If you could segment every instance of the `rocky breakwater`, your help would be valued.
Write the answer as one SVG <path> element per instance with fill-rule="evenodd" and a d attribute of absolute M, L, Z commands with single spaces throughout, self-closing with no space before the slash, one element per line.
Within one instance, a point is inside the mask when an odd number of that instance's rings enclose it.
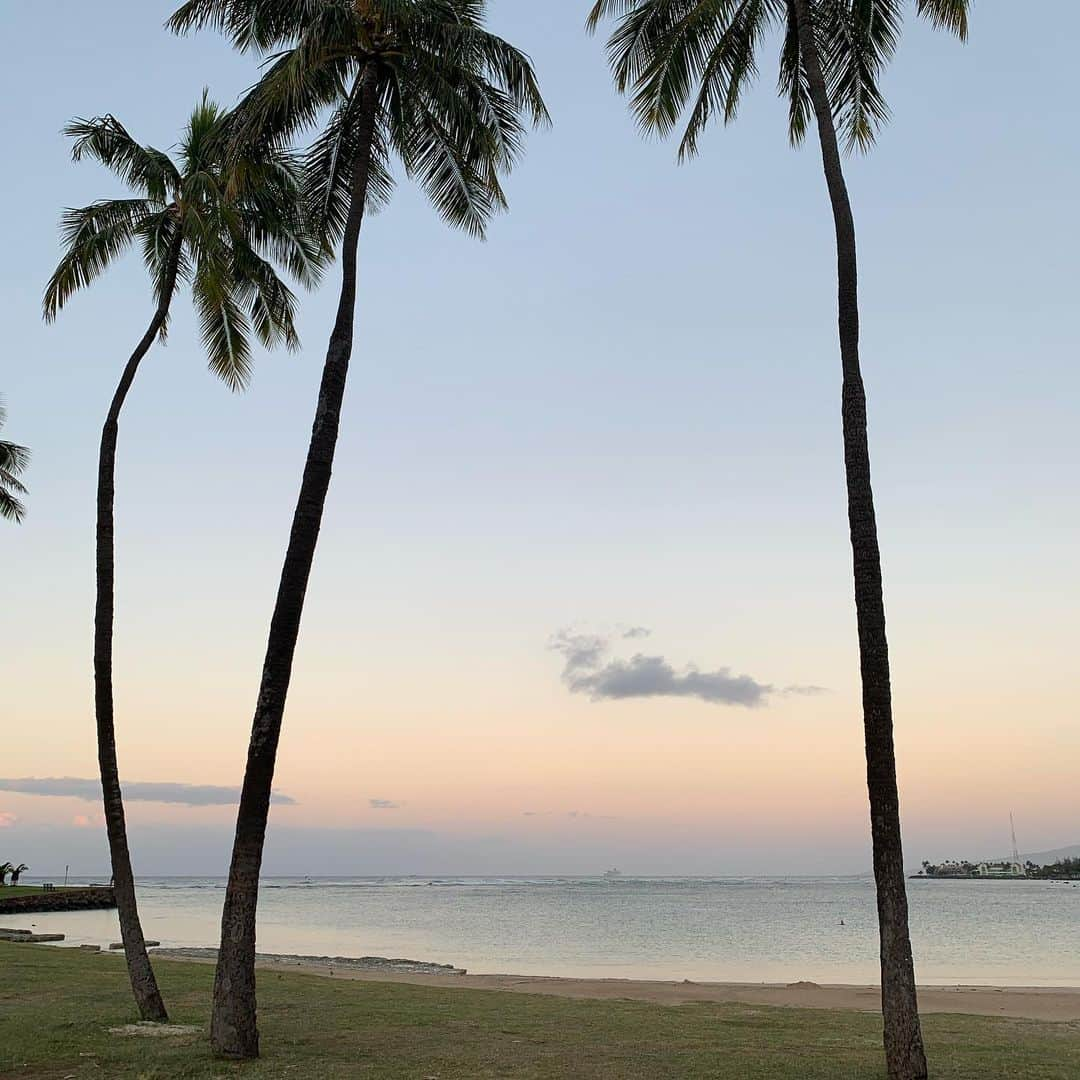
<path fill-rule="evenodd" d="M 0 914 L 21 914 L 103 909 L 111 909 L 116 907 L 114 891 L 110 886 L 79 888 L 59 888 L 10 896 L 4 896 L 5 890 L 0 889 Z"/>
<path fill-rule="evenodd" d="M 64 934 L 36 934 L 29 930 L 22 929 L 0 928 L 0 941 L 6 941 L 18 943 L 44 943 L 62 941 L 66 938 Z"/>

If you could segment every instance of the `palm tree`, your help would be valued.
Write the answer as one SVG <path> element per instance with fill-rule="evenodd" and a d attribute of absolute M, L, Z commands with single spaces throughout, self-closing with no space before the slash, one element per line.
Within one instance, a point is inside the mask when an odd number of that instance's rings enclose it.
<path fill-rule="evenodd" d="M 396 157 L 406 175 L 418 181 L 447 223 L 481 237 L 491 216 L 506 205 L 500 179 L 519 154 L 524 132 L 523 113 L 539 124 L 548 118 L 528 57 L 484 28 L 487 0 L 188 0 L 170 22 L 178 32 L 209 25 L 226 32 L 239 50 L 274 52 L 262 79 L 238 109 L 243 140 L 284 141 L 327 117 L 307 157 L 307 201 L 329 241 L 340 246 L 343 270 L 339 305 L 327 352 L 308 454 L 271 624 L 250 742 L 223 915 L 211 1029 L 213 1046 L 223 1057 L 246 1058 L 258 1056 L 254 977 L 255 921 L 259 877 L 276 754 L 304 601 L 330 480 L 354 332 L 358 243 L 366 207 L 387 200 L 393 187 L 388 165 Z"/>
<path fill-rule="evenodd" d="M 690 108 L 680 148 L 680 158 L 694 156 L 707 123 L 719 114 L 726 122 L 735 118 L 744 88 L 756 74 L 757 50 L 764 34 L 778 27 L 782 37 L 778 87 L 789 102 L 789 136 L 794 145 L 802 141 L 812 113 L 815 118 L 836 231 L 839 286 L 839 330 L 843 379 L 842 415 L 862 685 L 865 744 L 879 922 L 886 1060 L 890 1077 L 911 1080 L 928 1075 L 918 1013 L 908 922 L 894 749 L 889 666 L 880 558 L 871 482 L 865 394 L 860 370 L 855 228 L 841 163 L 838 127 L 850 148 L 868 148 L 888 112 L 877 82 L 897 43 L 901 19 L 901 0 L 596 0 L 588 19 L 590 30 L 610 16 L 618 20 L 607 47 L 618 90 L 631 94 L 633 111 L 644 131 L 670 134 Z M 962 38 L 966 37 L 968 0 L 917 0 L 917 11 Z"/>
<path fill-rule="evenodd" d="M 29 463 L 30 453 L 27 448 L 0 439 L 0 517 L 17 522 L 21 522 L 25 514 L 25 507 L 20 498 L 26 494 L 26 489 L 19 478 Z M 6 422 L 6 411 L 0 399 L 0 430 Z"/>
<path fill-rule="evenodd" d="M 12 863 L 10 861 L 0 864 L 0 887 L 7 887 L 7 876 L 12 873 L 14 867 Z"/>
<path fill-rule="evenodd" d="M 11 869 L 11 882 L 12 886 L 17 886 L 21 877 L 22 873 L 29 869 L 28 865 L 24 863 L 21 863 Z"/>
<path fill-rule="evenodd" d="M 155 307 L 147 328 L 125 366 L 110 405 L 101 436 L 97 489 L 96 562 L 97 581 L 94 656 L 96 723 L 104 809 L 120 925 L 133 992 L 143 1019 L 166 1020 L 166 1013 L 146 951 L 137 909 L 117 762 L 114 722 L 112 659 L 114 608 L 114 489 L 119 417 L 142 360 L 156 340 L 165 338 L 171 307 L 181 283 L 189 282 L 211 370 L 235 390 L 244 387 L 250 375 L 252 333 L 266 347 L 282 341 L 292 349 L 298 344 L 293 322 L 295 297 L 279 277 L 271 259 L 284 264 L 303 284 L 315 283 L 323 250 L 305 231 L 296 165 L 289 155 L 268 148 L 227 166 L 224 154 L 232 119 L 204 95 L 192 114 L 175 157 L 136 142 L 113 115 L 72 122 L 65 132 L 74 139 L 73 159 L 94 158 L 118 175 L 138 197 L 102 200 L 64 213 L 61 227 L 65 252 L 44 293 L 44 316 L 51 322 L 75 291 L 92 283 L 123 252 L 138 243 L 150 276 Z"/>

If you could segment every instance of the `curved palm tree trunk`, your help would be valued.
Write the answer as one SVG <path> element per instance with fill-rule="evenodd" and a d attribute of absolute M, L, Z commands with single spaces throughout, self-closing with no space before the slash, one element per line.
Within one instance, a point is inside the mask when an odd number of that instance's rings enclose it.
<path fill-rule="evenodd" d="M 120 928 L 132 990 L 142 1019 L 165 1022 L 168 1017 L 146 949 L 137 908 L 134 883 L 117 762 L 114 716 L 112 661 L 113 649 L 115 557 L 114 540 L 115 467 L 120 413 L 141 362 L 166 321 L 177 277 L 181 239 L 179 234 L 171 252 L 160 303 L 146 331 L 128 361 L 116 389 L 101 434 L 97 495 L 95 644 L 94 651 L 95 703 L 99 765 L 105 818 Z"/>
<path fill-rule="evenodd" d="M 329 342 L 306 463 L 271 623 L 247 758 L 222 919 L 221 942 L 215 976 L 210 1038 L 215 1053 L 231 1059 L 257 1058 L 259 1053 L 255 977 L 256 913 L 260 873 L 278 743 L 306 591 L 317 543 L 335 455 L 341 410 L 352 349 L 357 277 L 357 251 L 367 193 L 378 103 L 377 71 L 369 66 L 363 77 L 359 146 L 353 169 L 351 204 L 342 242 L 342 286 L 335 324 Z"/>
<path fill-rule="evenodd" d="M 888 1074 L 891 1080 L 922 1080 L 927 1077 L 927 1065 L 921 1032 L 908 920 L 893 733 L 890 675 L 880 556 L 872 489 L 865 392 L 860 370 L 856 240 L 853 215 L 844 177 L 830 102 L 814 36 L 808 0 L 792 0 L 797 20 L 803 63 L 815 112 L 824 168 L 835 221 L 838 262 L 839 331 L 843 374 L 842 409 L 850 536 L 852 545 L 862 687 L 867 775 L 879 924 L 884 1039 Z"/>

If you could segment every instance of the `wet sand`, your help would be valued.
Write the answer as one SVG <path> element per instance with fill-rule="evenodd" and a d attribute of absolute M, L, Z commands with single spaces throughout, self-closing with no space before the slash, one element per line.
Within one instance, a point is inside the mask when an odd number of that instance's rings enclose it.
<path fill-rule="evenodd" d="M 354 980 L 401 983 L 451 989 L 476 989 L 588 999 L 641 1001 L 669 1005 L 706 1002 L 731 1002 L 771 1006 L 875 1012 L 880 1009 L 880 989 L 870 985 L 819 985 L 814 983 L 768 984 L 569 978 L 491 974 L 478 975 L 395 970 L 389 961 L 374 963 L 313 957 L 279 956 L 258 958 L 258 968 L 270 971 L 287 971 Z M 1059 1022 L 1080 1021 L 1080 988 L 964 986 L 924 986 L 918 991 L 921 1012 L 995 1016 Z M 193 956 L 194 950 L 155 950 L 153 954 L 212 963 L 212 955 Z"/>

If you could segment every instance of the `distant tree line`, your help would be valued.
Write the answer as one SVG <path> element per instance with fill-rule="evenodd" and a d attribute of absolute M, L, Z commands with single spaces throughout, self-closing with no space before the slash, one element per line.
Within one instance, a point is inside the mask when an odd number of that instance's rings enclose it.
<path fill-rule="evenodd" d="M 1059 879 L 1080 880 L 1080 857 L 1076 858 L 1065 858 L 1052 863 L 1040 866 L 1030 862 L 1026 864 L 1025 868 L 1028 877 L 1046 879 Z"/>

